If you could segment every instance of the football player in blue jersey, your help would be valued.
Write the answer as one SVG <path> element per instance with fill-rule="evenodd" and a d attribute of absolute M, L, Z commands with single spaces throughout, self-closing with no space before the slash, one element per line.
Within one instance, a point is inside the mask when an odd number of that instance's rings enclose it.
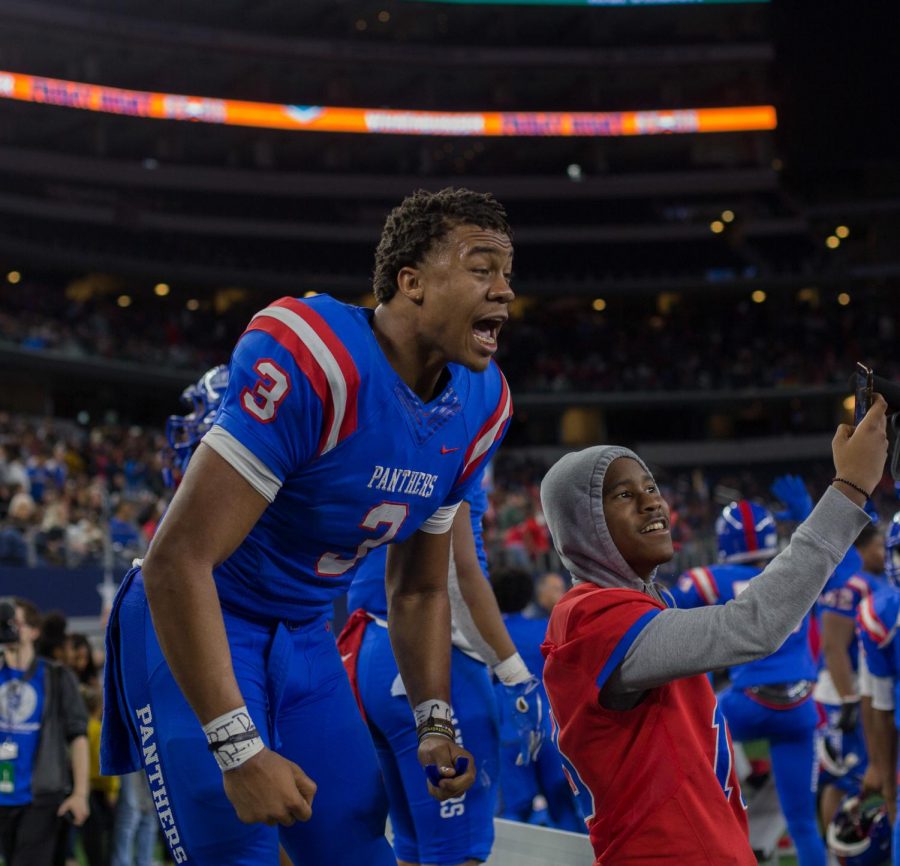
<path fill-rule="evenodd" d="M 564 772 L 561 758 L 551 736 L 550 712 L 544 713 L 544 745 L 536 761 L 526 765 L 518 760 L 514 723 L 515 718 L 505 703 L 500 705 L 501 725 L 501 754 L 500 781 L 502 804 L 501 817 L 526 822 L 531 815 L 534 798 L 539 794 L 545 798 L 550 826 L 557 829 L 585 833 L 587 827 L 579 811 L 571 785 Z M 507 568 L 496 570 L 490 578 L 505 625 L 514 644 L 530 670 L 543 672 L 544 662 L 540 647 L 545 638 L 548 622 L 546 618 L 525 617 L 523 611 L 531 604 L 536 586 L 528 573 L 521 569 Z M 542 577 L 548 589 L 545 601 L 551 610 L 557 582 L 565 589 L 562 576 L 550 571 Z M 541 693 L 545 708 L 549 706 L 542 682 Z"/>
<path fill-rule="evenodd" d="M 818 603 L 822 627 L 822 665 L 814 696 L 825 712 L 826 720 L 824 745 L 828 746 L 824 771 L 820 779 L 820 814 L 823 824 L 827 824 L 845 795 L 858 793 L 868 761 L 862 718 L 863 707 L 858 680 L 858 644 L 855 632 L 855 620 L 859 604 L 872 593 L 884 585 L 884 542 L 882 534 L 873 524 L 861 531 L 851 551 L 827 583 Z"/>
<path fill-rule="evenodd" d="M 170 850 L 176 862 L 245 866 L 275 862 L 280 837 L 292 860 L 306 864 L 393 864 L 384 833 L 386 801 L 372 741 L 360 718 L 328 624 L 333 599 L 347 590 L 356 566 L 371 549 L 393 541 L 387 571 L 391 640 L 417 725 L 419 762 L 429 770 L 428 790 L 441 801 L 458 797 L 472 785 L 476 769 L 470 754 L 456 744 L 449 687 L 450 628 L 447 577 L 452 517 L 504 432 L 512 410 L 508 386 L 492 359 L 511 299 L 512 242 L 504 210 L 490 195 L 449 189 L 436 193 L 416 192 L 388 216 L 376 254 L 374 312 L 325 297 L 277 300 L 254 316 L 231 356 L 228 387 L 212 428 L 196 451 L 142 565 L 125 576 L 110 617 L 103 747 L 105 773 L 123 773 L 144 766 Z"/>
<path fill-rule="evenodd" d="M 872 766 L 872 788 L 881 787 L 893 825 L 893 864 L 900 864 L 900 828 L 897 821 L 897 782 L 900 771 L 897 758 L 898 719 L 896 710 L 900 685 L 900 642 L 896 638 L 897 625 L 900 620 L 900 511 L 894 515 L 885 537 L 885 563 L 886 585 L 867 596 L 859 606 L 857 620 L 861 646 L 866 668 L 870 674 L 872 697 L 872 712 L 866 732 Z"/>
<path fill-rule="evenodd" d="M 799 866 L 826 866 L 826 850 L 816 824 L 816 728 L 819 716 L 811 698 L 817 670 L 809 643 L 809 614 L 774 654 L 730 669 L 730 686 L 719 696 L 719 703 L 735 741 L 767 739 L 770 749 L 772 768 L 781 807 L 796 848 Z M 726 603 L 737 597 L 763 569 L 766 561 L 778 554 L 776 521 L 772 513 L 757 503 L 744 500 L 727 505 L 716 522 L 720 564 L 691 569 L 679 578 L 672 592 L 678 608 L 690 608 Z M 796 498 L 791 520 L 803 521 L 813 509 L 809 494 Z"/>
<path fill-rule="evenodd" d="M 385 557 L 376 551 L 360 564 L 349 593 L 349 605 L 355 609 L 338 643 L 374 740 L 387 787 L 395 852 L 399 865 L 436 864 L 472 866 L 490 857 L 499 765 L 498 715 L 488 665 L 497 676 L 502 704 L 515 721 L 519 761 L 527 764 L 538 757 L 543 737 L 541 687 L 510 640 L 486 576 L 488 567 L 483 545 L 482 518 L 487 509 L 487 493 L 480 482 L 469 493 L 454 518 L 450 572 L 450 594 L 452 614 L 451 692 L 457 741 L 473 754 L 481 769 L 472 789 L 442 803 L 435 802 L 424 790 L 416 754 L 416 732 L 406 704 L 405 689 L 393 656 L 386 627 Z"/>

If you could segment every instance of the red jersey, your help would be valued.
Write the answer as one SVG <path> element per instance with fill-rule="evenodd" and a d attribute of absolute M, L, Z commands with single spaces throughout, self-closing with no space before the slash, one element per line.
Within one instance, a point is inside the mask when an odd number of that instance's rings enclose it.
<path fill-rule="evenodd" d="M 707 676 L 699 675 L 677 680 L 648 691 L 639 705 L 627 711 L 607 710 L 599 704 L 600 691 L 645 625 L 665 607 L 637 590 L 604 588 L 583 583 L 566 594 L 552 611 L 543 650 L 546 661 L 543 677 L 551 707 L 554 734 L 567 774 L 584 812 L 598 866 L 659 866 L 660 862 L 741 866 L 754 866 L 757 862 L 749 844 L 747 819 L 734 766 L 731 739 Z"/>

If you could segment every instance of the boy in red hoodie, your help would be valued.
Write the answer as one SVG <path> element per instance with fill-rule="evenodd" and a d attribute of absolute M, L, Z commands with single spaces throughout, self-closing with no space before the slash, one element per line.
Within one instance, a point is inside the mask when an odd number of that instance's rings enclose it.
<path fill-rule="evenodd" d="M 882 476 L 887 449 L 884 400 L 880 396 L 856 430 L 841 424 L 832 443 L 837 478 L 788 545 L 737 599 L 725 605 L 688 610 L 669 609 L 653 580 L 657 566 L 673 557 L 668 510 L 646 465 L 629 449 L 605 445 L 566 455 L 547 473 L 540 494 L 556 549 L 577 584 L 553 610 L 543 651 L 546 658 L 544 681 L 550 702 L 558 748 L 585 813 L 598 866 L 656 866 L 659 862 L 747 866 L 757 864 L 748 841 L 745 810 L 734 768 L 730 736 L 705 673 L 771 655 L 803 617 L 869 517 L 861 507 Z"/>

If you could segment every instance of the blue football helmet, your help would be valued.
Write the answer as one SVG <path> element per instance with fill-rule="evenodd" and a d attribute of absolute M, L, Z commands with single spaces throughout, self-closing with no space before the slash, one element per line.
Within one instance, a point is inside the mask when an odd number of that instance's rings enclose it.
<path fill-rule="evenodd" d="M 894 516 L 888 528 L 885 539 L 885 574 L 895 587 L 900 588 L 900 510 Z"/>
<path fill-rule="evenodd" d="M 230 372 L 225 364 L 210 368 L 196 383 L 186 387 L 181 396 L 181 400 L 191 411 L 185 415 L 173 415 L 168 418 L 165 431 L 167 440 L 172 452 L 171 461 L 174 467 L 183 474 L 192 455 L 203 436 L 211 427 L 227 388 Z"/>
<path fill-rule="evenodd" d="M 725 507 L 716 522 L 716 530 L 720 563 L 745 563 L 774 557 L 778 553 L 777 544 L 777 529 L 775 519 L 772 513 L 764 507 L 748 500 L 740 500 Z"/>
<path fill-rule="evenodd" d="M 872 798 L 862 801 L 856 796 L 849 796 L 844 798 L 828 826 L 826 836 L 828 848 L 833 852 L 842 866 L 884 866 L 891 863 L 891 844 L 892 830 L 884 802 L 879 798 Z"/>

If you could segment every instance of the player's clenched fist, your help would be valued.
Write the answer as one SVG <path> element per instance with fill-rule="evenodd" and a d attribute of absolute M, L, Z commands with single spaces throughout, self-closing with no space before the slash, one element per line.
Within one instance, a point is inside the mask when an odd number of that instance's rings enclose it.
<path fill-rule="evenodd" d="M 442 801 L 460 796 L 471 787 L 475 779 L 475 764 L 473 756 L 454 741 L 444 736 L 436 735 L 423 737 L 418 748 L 418 758 L 425 770 L 429 793 L 437 800 Z"/>
<path fill-rule="evenodd" d="M 298 821 L 308 821 L 312 814 L 312 805 L 317 786 L 302 770 L 298 765 L 265 748 L 237 768 L 223 773 L 225 791 L 241 822 L 289 826 Z"/>

